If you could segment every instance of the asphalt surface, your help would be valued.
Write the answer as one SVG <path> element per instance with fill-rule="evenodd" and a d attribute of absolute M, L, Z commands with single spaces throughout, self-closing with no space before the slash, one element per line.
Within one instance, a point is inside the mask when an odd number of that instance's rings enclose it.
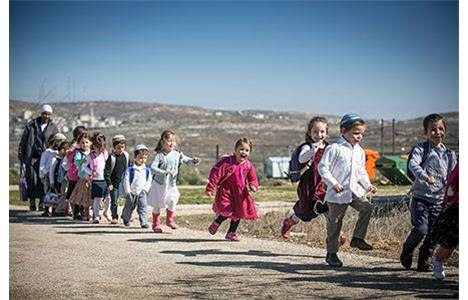
<path fill-rule="evenodd" d="M 212 236 L 207 232 L 180 228 L 174 231 L 164 226 L 165 234 L 155 234 L 149 229 L 140 229 L 136 221 L 130 228 L 103 223 L 93 224 L 72 221 L 65 217 L 41 217 L 39 212 L 28 212 L 25 207 L 10 206 L 10 246 L 10 299 L 237 299 L 317 299 L 434 298 L 439 299 L 458 298 L 458 269 L 452 268 L 447 269 L 447 278 L 444 282 L 435 281 L 430 273 L 403 270 L 398 261 L 363 255 L 338 253 L 345 266 L 338 269 L 328 267 L 324 261 L 325 250 L 284 242 L 280 242 L 242 237 L 241 242 L 228 242 L 222 233 Z"/>

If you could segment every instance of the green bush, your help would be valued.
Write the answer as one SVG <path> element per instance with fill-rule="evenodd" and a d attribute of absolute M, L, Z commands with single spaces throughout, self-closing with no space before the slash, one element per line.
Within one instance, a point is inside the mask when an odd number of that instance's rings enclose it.
<path fill-rule="evenodd" d="M 200 175 L 200 171 L 196 168 L 192 167 L 188 167 L 186 168 L 181 168 L 181 170 L 179 170 L 178 184 L 183 185 L 204 185 L 207 183 L 207 179 Z"/>

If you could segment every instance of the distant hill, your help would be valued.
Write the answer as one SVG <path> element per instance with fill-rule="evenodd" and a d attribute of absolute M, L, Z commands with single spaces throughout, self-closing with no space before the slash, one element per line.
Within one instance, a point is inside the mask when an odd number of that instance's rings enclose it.
<path fill-rule="evenodd" d="M 128 139 L 130 148 L 137 143 L 144 143 L 151 148 L 155 147 L 161 133 L 165 129 L 170 129 L 178 133 L 180 149 L 188 155 L 197 155 L 206 162 L 205 168 L 210 168 L 216 157 L 216 144 L 220 149 L 220 154 L 230 153 L 237 139 L 244 136 L 252 139 L 254 144 L 252 159 L 256 164 L 262 163 L 267 156 L 289 156 L 290 151 L 303 140 L 306 124 L 315 113 L 300 113 L 284 111 L 254 110 L 244 110 L 240 111 L 204 109 L 199 107 L 171 105 L 157 103 L 110 101 L 89 101 L 79 102 L 53 103 L 54 119 L 71 139 L 71 129 L 81 122 L 88 126 L 92 123 L 96 128 L 90 131 L 99 130 L 109 138 L 118 133 L 124 134 Z M 10 166 L 17 162 L 17 148 L 22 130 L 26 122 L 25 118 L 37 117 L 39 106 L 34 103 L 10 100 L 9 104 L 10 130 Z M 396 122 L 396 137 L 395 141 L 397 154 L 409 151 L 410 147 L 423 139 L 422 116 L 414 119 Z M 381 151 L 381 132 L 378 120 L 366 120 L 368 124 L 363 146 Z M 458 151 L 458 112 L 443 113 L 448 125 L 448 136 L 446 140 L 448 145 Z M 332 142 L 339 137 L 338 124 L 341 116 L 325 115 L 329 122 L 329 132 Z M 384 131 L 384 148 L 386 154 L 392 152 L 392 127 L 390 121 L 386 121 Z M 90 115 L 93 109 L 94 118 Z"/>

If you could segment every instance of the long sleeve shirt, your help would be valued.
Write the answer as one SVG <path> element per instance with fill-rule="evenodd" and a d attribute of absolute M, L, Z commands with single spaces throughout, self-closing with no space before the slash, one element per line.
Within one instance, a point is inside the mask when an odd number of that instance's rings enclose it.
<path fill-rule="evenodd" d="M 327 185 L 327 191 L 325 197 L 325 201 L 336 203 L 352 203 L 353 193 L 358 197 L 362 197 L 371 186 L 369 178 L 365 168 L 365 153 L 359 144 L 351 145 L 345 138 L 341 137 L 338 141 L 326 148 L 319 164 L 318 170 L 320 175 Z M 339 183 L 343 186 L 343 191 L 337 193 L 332 187 Z"/>
<path fill-rule="evenodd" d="M 139 166 L 135 164 L 135 165 L 128 167 L 125 173 L 123 181 L 123 185 L 125 194 L 130 194 L 130 193 L 138 195 L 143 191 L 148 193 L 151 186 L 152 180 L 151 172 L 147 173 L 146 168 L 148 167 L 144 164 Z M 132 182 L 130 182 L 130 169 L 133 168 L 134 174 Z"/>
<path fill-rule="evenodd" d="M 43 152 L 40 159 L 39 172 L 39 176 L 42 178 L 46 177 L 48 175 L 52 158 L 58 153 L 58 151 L 48 148 L 47 150 Z"/>
<path fill-rule="evenodd" d="M 90 178 L 92 177 L 93 180 L 104 180 L 104 171 L 107 155 L 106 151 L 99 153 L 99 155 L 95 156 L 95 161 L 96 165 L 94 167 L 92 156 L 96 155 L 97 154 L 93 152 L 86 156 L 81 166 L 81 170 Z M 93 170 L 94 172 L 94 177 L 93 174 Z"/>
<path fill-rule="evenodd" d="M 431 203 L 440 203 L 444 197 L 444 188 L 448 175 L 454 168 L 457 162 L 456 156 L 455 152 L 442 145 L 442 147 L 435 147 L 429 144 L 429 149 L 424 162 L 422 162 L 424 154 L 424 145 L 422 143 L 415 146 L 412 152 L 411 158 L 408 162 L 408 167 L 415 177 L 414 181 L 411 188 L 411 193 L 416 197 L 427 201 Z M 427 180 L 429 176 L 433 177 L 435 181 L 434 184 L 428 184 Z"/>
<path fill-rule="evenodd" d="M 183 163 L 189 165 L 195 165 L 193 158 L 186 156 L 181 152 L 174 150 L 168 153 L 161 151 L 157 152 L 153 161 L 151 165 L 151 170 L 155 175 L 155 181 L 160 184 L 164 184 L 167 179 L 172 186 L 176 184 L 177 177 L 179 170 L 179 163 Z M 169 168 L 172 172 L 172 174 L 166 173 Z"/>

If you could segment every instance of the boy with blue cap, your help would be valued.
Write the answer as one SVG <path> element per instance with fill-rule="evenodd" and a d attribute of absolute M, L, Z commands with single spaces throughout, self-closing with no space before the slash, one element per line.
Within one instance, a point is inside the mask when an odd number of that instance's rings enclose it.
<path fill-rule="evenodd" d="M 365 242 L 365 238 L 372 211 L 372 207 L 370 203 L 366 198 L 366 194 L 370 192 L 374 193 L 378 190 L 371 184 L 367 173 L 365 169 L 365 155 L 364 151 L 359 144 L 363 137 L 366 127 L 364 120 L 358 115 L 354 113 L 350 113 L 343 116 L 340 123 L 341 138 L 326 149 L 319 164 L 318 171 L 327 185 L 327 191 L 324 200 L 328 203 L 329 211 L 327 217 L 327 237 L 326 241 L 327 249 L 326 262 L 333 267 L 340 267 L 343 265 L 337 254 L 340 242 L 340 234 L 342 226 L 342 221 L 349 205 L 359 212 L 359 216 L 354 231 L 350 246 L 363 250 L 373 250 L 372 246 Z"/>

